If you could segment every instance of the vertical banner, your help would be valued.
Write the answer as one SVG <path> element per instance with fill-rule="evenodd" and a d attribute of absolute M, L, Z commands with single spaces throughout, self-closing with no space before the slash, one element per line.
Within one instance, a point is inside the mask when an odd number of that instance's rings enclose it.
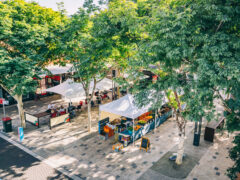
<path fill-rule="evenodd" d="M 22 142 L 24 138 L 24 134 L 23 127 L 18 127 L 18 133 L 20 142 Z"/>

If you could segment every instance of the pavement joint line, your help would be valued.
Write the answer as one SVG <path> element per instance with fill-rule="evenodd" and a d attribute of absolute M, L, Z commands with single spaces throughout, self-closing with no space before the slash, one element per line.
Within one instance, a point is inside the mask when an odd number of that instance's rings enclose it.
<path fill-rule="evenodd" d="M 54 169 L 58 170 L 58 171 L 67 176 L 75 180 L 83 180 L 75 175 L 72 175 L 67 171 L 60 167 L 58 169 L 55 164 L 49 160 L 45 159 L 39 155 L 30 150 L 14 140 L 8 137 L 3 133 L 5 132 L 0 132 L 0 137 L 5 140 L 19 148 L 25 152 L 31 155 L 41 161 L 48 165 Z"/>

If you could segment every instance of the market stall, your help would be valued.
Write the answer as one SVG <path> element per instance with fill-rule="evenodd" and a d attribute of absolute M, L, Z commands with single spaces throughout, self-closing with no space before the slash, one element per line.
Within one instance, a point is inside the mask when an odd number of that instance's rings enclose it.
<path fill-rule="evenodd" d="M 127 95 L 115 101 L 100 106 L 100 119 L 104 119 L 108 118 L 108 121 L 99 125 L 99 128 L 103 129 L 112 129 L 112 130 L 118 137 L 118 141 L 122 143 L 126 146 L 131 143 L 140 138 L 155 128 L 161 125 L 165 121 L 166 121 L 169 116 L 171 116 L 171 109 L 167 105 L 163 105 L 157 116 L 155 115 L 155 111 L 149 111 L 151 104 L 140 108 L 135 104 L 134 97 L 128 93 Z M 99 131 L 100 136 L 104 132 L 105 138 L 108 131 L 103 131 Z M 111 117 L 117 117 L 114 119 Z M 113 136 L 112 134 L 109 136 Z"/>
<path fill-rule="evenodd" d="M 70 100 L 76 98 L 86 99 L 85 98 L 85 92 L 83 87 L 81 83 L 76 82 L 72 81 L 74 80 L 68 79 L 67 80 L 59 85 L 55 86 L 51 88 L 46 89 L 46 92 L 51 92 L 59 94 Z M 112 87 L 112 82 L 110 79 L 106 78 L 104 78 L 96 84 L 96 91 L 103 91 L 110 90 Z M 91 80 L 90 87 L 90 92 L 91 92 L 94 86 L 94 82 L 92 81 Z"/>
<path fill-rule="evenodd" d="M 50 115 L 52 114 L 51 113 L 43 112 L 35 114 L 26 113 L 25 111 L 25 118 L 26 122 L 30 123 L 31 124 L 40 128 L 40 125 L 41 121 L 47 121 L 50 129 L 51 129 L 56 126 L 66 122 L 70 122 L 69 114 L 68 113 L 60 114 L 59 115 L 54 117 Z"/>

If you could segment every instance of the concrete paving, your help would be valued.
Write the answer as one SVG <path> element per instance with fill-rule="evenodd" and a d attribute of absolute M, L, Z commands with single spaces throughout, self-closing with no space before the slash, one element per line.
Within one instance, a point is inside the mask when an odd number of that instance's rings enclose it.
<path fill-rule="evenodd" d="M 25 132 L 25 138 L 22 145 L 51 162 L 53 162 L 56 168 L 62 168 L 70 174 L 78 177 L 82 179 L 139 179 L 170 179 L 150 168 L 169 151 L 175 151 L 178 142 L 177 129 L 174 119 L 170 119 L 160 126 L 155 131 L 146 135 L 150 140 L 151 144 L 151 148 L 149 152 L 139 150 L 140 140 L 136 141 L 135 146 L 131 145 L 125 148 L 120 152 L 116 152 L 112 151 L 112 145 L 113 139 L 109 139 L 105 141 L 99 139 L 97 131 L 98 111 L 98 106 L 92 109 L 92 117 L 93 131 L 90 135 L 87 131 L 87 114 L 86 109 L 77 116 L 72 123 L 67 123 L 56 127 L 50 130 L 47 125 L 42 125 L 40 129 L 28 124 Z M 199 147 L 193 147 L 191 138 L 193 126 L 193 122 L 188 122 L 186 130 L 189 141 L 185 146 L 186 153 L 192 153 L 193 156 L 200 154 L 199 163 L 195 166 L 186 179 L 192 179 L 197 178 L 198 180 L 213 179 L 227 179 L 224 173 L 228 167 L 232 165 L 231 159 L 227 158 L 227 148 L 231 147 L 232 136 L 219 136 L 213 144 L 205 143 L 201 137 L 201 143 Z M 62 104 L 66 106 L 68 104 L 56 96 L 42 99 L 43 100 L 36 102 L 27 102 L 23 105 L 27 111 L 31 113 L 45 111 L 50 101 L 58 105 Z M 18 119 L 16 107 L 7 107 L 7 114 L 13 117 L 14 132 L 8 134 L 9 137 L 18 142 L 17 132 L 17 128 L 20 124 Z"/>
<path fill-rule="evenodd" d="M 67 180 L 72 179 L 64 175 L 58 171 L 54 169 L 45 163 L 40 161 L 36 158 L 17 147 L 12 144 L 1 138 L 0 139 L 0 179 L 8 180 L 17 179 L 28 179 L 43 180 L 47 179 L 51 180 L 56 179 Z"/>

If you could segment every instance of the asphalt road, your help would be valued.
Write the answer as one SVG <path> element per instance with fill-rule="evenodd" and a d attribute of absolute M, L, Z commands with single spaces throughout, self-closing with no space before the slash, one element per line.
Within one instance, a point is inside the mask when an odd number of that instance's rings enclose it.
<path fill-rule="evenodd" d="M 56 179 L 60 180 L 71 179 L 60 172 L 54 169 L 45 163 L 39 160 L 22 150 L 12 144 L 1 138 L 0 139 L 0 179 L 5 180 L 25 179 L 30 180 L 46 180 Z"/>

